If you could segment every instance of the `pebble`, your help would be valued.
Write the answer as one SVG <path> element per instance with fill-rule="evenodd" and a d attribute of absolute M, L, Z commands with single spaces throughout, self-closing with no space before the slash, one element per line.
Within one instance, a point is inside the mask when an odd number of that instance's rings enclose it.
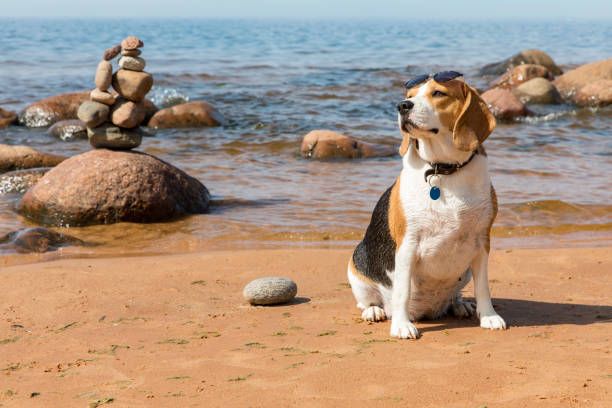
<path fill-rule="evenodd" d="M 134 36 L 128 36 L 121 42 L 121 46 L 123 50 L 133 50 L 138 48 L 143 47 L 144 43 L 138 37 Z"/>
<path fill-rule="evenodd" d="M 98 65 L 95 76 L 95 84 L 96 88 L 102 91 L 107 91 L 111 84 L 112 80 L 112 64 L 106 60 L 102 60 Z"/>
<path fill-rule="evenodd" d="M 92 101 L 84 101 L 80 106 L 77 113 L 78 118 L 85 123 L 86 126 L 92 128 L 99 126 L 107 120 L 109 116 L 110 110 L 109 106 L 98 102 Z"/>
<path fill-rule="evenodd" d="M 126 56 L 122 56 L 119 61 L 119 67 L 123 69 L 134 71 L 143 71 L 145 67 L 146 63 L 144 59 L 139 57 Z"/>
<path fill-rule="evenodd" d="M 101 103 L 109 106 L 113 105 L 116 101 L 116 96 L 107 91 L 103 91 L 99 89 L 95 88 L 97 89 L 92 90 L 90 94 L 90 99 L 93 101 Z"/>
<path fill-rule="evenodd" d="M 243 294 L 244 298 L 252 305 L 270 305 L 284 303 L 288 302 L 296 296 L 297 292 L 297 284 L 288 278 L 278 277 L 264 277 L 252 281 L 244 287 Z"/>
<path fill-rule="evenodd" d="M 146 112 L 142 101 L 137 103 L 120 98 L 113 107 L 111 113 L 111 121 L 113 124 L 122 128 L 126 128 L 130 129 L 139 126 L 144 120 Z"/>
<path fill-rule="evenodd" d="M 88 128 L 88 135 L 90 144 L 95 148 L 107 148 L 113 150 L 127 150 L 140 146 L 142 139 L 142 134 L 139 130 L 139 128 L 133 129 L 122 129 L 116 126 L 109 124 L 105 124 L 95 128 Z"/>
<path fill-rule="evenodd" d="M 142 51 L 138 49 L 133 49 L 135 50 L 121 50 L 121 55 L 124 56 L 137 57 L 141 55 Z"/>
<path fill-rule="evenodd" d="M 122 50 L 121 45 L 119 44 L 113 47 L 109 48 L 104 51 L 103 58 L 104 60 L 109 61 L 115 58 Z"/>

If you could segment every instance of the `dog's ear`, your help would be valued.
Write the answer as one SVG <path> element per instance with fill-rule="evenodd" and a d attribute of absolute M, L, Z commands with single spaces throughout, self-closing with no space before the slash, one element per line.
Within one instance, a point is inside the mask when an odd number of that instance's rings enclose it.
<path fill-rule="evenodd" d="M 473 151 L 489 136 L 496 126 L 496 120 L 488 108 L 486 103 L 473 88 L 462 82 L 462 90 L 465 97 L 465 101 L 453 128 L 453 144 L 459 149 L 465 151 Z"/>

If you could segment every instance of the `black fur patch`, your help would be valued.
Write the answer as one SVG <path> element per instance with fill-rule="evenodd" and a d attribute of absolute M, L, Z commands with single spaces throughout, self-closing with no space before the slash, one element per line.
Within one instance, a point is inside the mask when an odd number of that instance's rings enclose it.
<path fill-rule="evenodd" d="M 388 220 L 389 200 L 393 186 L 391 186 L 381 197 L 374 209 L 370 223 L 366 231 L 364 238 L 357 246 L 353 254 L 353 262 L 357 270 L 362 274 L 372 280 L 386 286 L 391 287 L 392 283 L 386 272 L 395 270 L 395 251 L 396 245 L 391 235 Z"/>

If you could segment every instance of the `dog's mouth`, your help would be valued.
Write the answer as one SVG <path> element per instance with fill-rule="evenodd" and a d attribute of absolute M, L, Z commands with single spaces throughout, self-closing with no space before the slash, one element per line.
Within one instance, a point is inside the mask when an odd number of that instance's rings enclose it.
<path fill-rule="evenodd" d="M 402 123 L 401 127 L 403 131 L 408 133 L 412 130 L 416 130 L 420 131 L 429 132 L 435 134 L 439 132 L 439 128 L 425 129 L 420 127 L 409 118 L 402 118 Z"/>

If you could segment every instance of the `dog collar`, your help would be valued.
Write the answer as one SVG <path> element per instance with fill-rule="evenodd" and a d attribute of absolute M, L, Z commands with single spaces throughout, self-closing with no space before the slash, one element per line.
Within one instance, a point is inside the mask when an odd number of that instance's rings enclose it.
<path fill-rule="evenodd" d="M 431 200 L 438 200 L 441 195 L 441 191 L 439 187 L 431 184 L 431 180 L 434 176 L 445 175 L 450 175 L 458 171 L 459 169 L 464 167 L 471 162 L 476 155 L 477 155 L 478 151 L 474 151 L 471 155 L 468 160 L 463 163 L 459 164 L 449 163 L 428 163 L 432 167 L 424 172 L 424 176 L 425 182 L 431 186 L 429 193 Z"/>

